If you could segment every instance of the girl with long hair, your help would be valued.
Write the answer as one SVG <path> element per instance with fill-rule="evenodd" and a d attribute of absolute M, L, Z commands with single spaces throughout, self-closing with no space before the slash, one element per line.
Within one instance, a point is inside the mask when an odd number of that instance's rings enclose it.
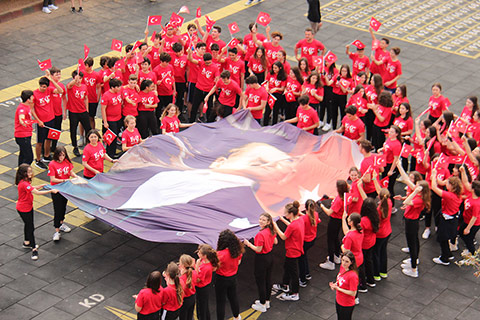
<path fill-rule="evenodd" d="M 148 276 L 144 288 L 140 290 L 139 294 L 133 296 L 135 299 L 135 309 L 137 312 L 137 320 L 158 320 L 160 317 L 160 312 L 159 312 L 162 308 L 162 296 L 161 277 L 161 273 L 158 271 L 152 271 Z"/>
<path fill-rule="evenodd" d="M 347 202 L 346 200 L 347 208 L 347 214 L 349 215 L 355 212 L 359 213 L 363 202 L 363 198 L 360 192 L 358 182 L 361 182 L 360 177 L 360 170 L 356 167 L 352 167 L 349 171 L 349 179 L 351 183 L 349 187 L 350 192 L 347 195 Z"/>
<path fill-rule="evenodd" d="M 159 114 L 160 116 L 160 110 L 157 110 L 159 99 L 157 95 L 156 89 L 156 85 L 150 80 L 147 79 L 142 81 L 140 85 L 139 99 L 138 106 L 138 115 L 137 119 L 138 129 L 141 135 L 141 139 L 145 139 L 149 137 L 149 134 L 153 135 L 157 135 L 159 132 L 159 128 L 157 123 L 156 115 Z"/>
<path fill-rule="evenodd" d="M 360 84 L 355 87 L 351 97 L 349 99 L 347 103 L 347 107 L 348 106 L 354 105 L 357 109 L 357 115 L 365 124 L 365 118 L 364 120 L 365 115 L 369 110 L 367 107 L 367 98 L 365 94 L 365 88 Z"/>
<path fill-rule="evenodd" d="M 162 305 L 163 313 L 161 318 L 164 320 L 170 320 L 177 319 L 179 315 L 181 307 L 183 303 L 184 293 L 182 285 L 180 279 L 180 271 L 178 265 L 174 262 L 170 262 L 167 266 L 166 270 L 162 274 L 164 278 L 167 285 L 166 287 L 162 289 Z"/>
<path fill-rule="evenodd" d="M 407 89 L 406 85 L 403 84 L 396 87 L 395 93 L 392 94 L 393 106 L 393 113 L 398 116 L 398 110 L 401 104 L 405 103 L 409 103 L 409 99 L 407 97 Z"/>
<path fill-rule="evenodd" d="M 355 256 L 355 260 L 359 269 L 359 278 L 364 277 L 363 263 L 364 259 L 362 250 L 363 236 L 364 238 L 363 231 L 361 225 L 361 216 L 357 213 L 353 213 L 348 217 L 346 211 L 344 211 L 342 219 L 342 228 L 345 235 L 343 239 L 343 243 L 341 249 L 344 254 L 347 250 L 352 252 Z M 355 302 L 357 303 L 357 299 Z"/>
<path fill-rule="evenodd" d="M 316 205 L 315 201 L 311 199 L 308 199 L 305 204 L 305 214 L 301 218 L 304 223 L 305 236 L 304 237 L 303 249 L 304 253 L 300 256 L 299 261 L 299 275 L 300 281 L 299 285 L 302 287 L 306 287 L 308 281 L 312 279 L 310 272 L 308 260 L 307 251 L 314 246 L 315 241 L 317 234 L 317 229 L 318 225 L 321 221 L 318 213 L 315 209 Z"/>
<path fill-rule="evenodd" d="M 440 83 L 434 83 L 432 86 L 432 95 L 429 99 L 428 106 L 429 118 L 433 124 L 436 121 L 442 114 L 451 104 L 449 100 L 442 95 L 442 87 Z"/>
<path fill-rule="evenodd" d="M 321 129 L 324 131 L 328 131 L 332 129 L 331 123 L 332 119 L 332 113 L 331 115 L 333 100 L 333 89 L 335 81 L 339 74 L 337 69 L 335 63 L 327 64 L 325 61 L 325 70 L 323 74 L 321 79 L 324 90 L 324 97 L 321 103 L 320 108 L 321 106 L 320 113 L 320 121 L 324 122 L 323 121 L 323 116 L 326 110 L 327 114 L 327 117 L 324 125 Z"/>
<path fill-rule="evenodd" d="M 209 303 L 209 293 L 211 285 L 212 275 L 213 271 L 217 269 L 219 265 L 218 257 L 216 252 L 209 244 L 200 244 L 196 252 L 199 258 L 196 262 L 195 269 L 197 272 L 197 282 L 195 283 L 196 291 L 196 300 L 197 318 L 200 320 L 210 320 Z"/>
<path fill-rule="evenodd" d="M 372 109 L 379 101 L 379 98 L 384 89 L 383 82 L 381 75 L 377 74 L 373 74 L 370 81 L 370 85 L 365 87 L 365 93 L 368 99 L 368 105 L 369 111 L 365 115 L 364 121 L 367 129 L 367 140 L 372 140 L 373 136 L 373 127 L 374 121 L 376 117 Z"/>
<path fill-rule="evenodd" d="M 362 251 L 364 259 L 364 266 L 365 274 L 360 274 L 360 285 L 359 290 L 366 289 L 366 285 L 372 287 L 376 286 L 374 278 L 374 266 L 373 257 L 374 247 L 376 240 L 376 234 L 379 229 L 379 217 L 375 200 L 367 197 L 363 202 L 360 213 L 361 217 L 361 224 L 364 235 L 362 245 Z"/>
<path fill-rule="evenodd" d="M 342 320 L 351 320 L 355 303 L 355 298 L 359 281 L 358 276 L 358 268 L 356 262 L 355 256 L 351 251 L 347 250 L 342 253 L 340 270 L 338 274 L 335 282 L 330 282 L 329 285 L 331 289 L 336 291 L 336 305 L 337 319 Z"/>
<path fill-rule="evenodd" d="M 124 120 L 125 129 L 122 133 L 122 151 L 126 152 L 127 151 L 136 145 L 140 144 L 143 141 L 137 128 L 136 127 L 136 119 L 135 117 L 131 115 L 127 115 Z"/>
<path fill-rule="evenodd" d="M 478 98 L 475 96 L 469 96 L 466 100 L 466 102 L 461 114 L 460 119 L 461 119 L 467 124 L 468 124 L 472 123 L 473 117 L 473 116 L 477 110 L 479 110 L 478 102 Z"/>
<path fill-rule="evenodd" d="M 254 54 L 251 56 L 249 60 L 247 65 L 249 74 L 254 74 L 256 77 L 257 75 L 258 83 L 261 84 L 265 81 L 267 69 L 268 69 L 268 64 L 265 53 L 265 50 L 263 46 L 258 46 L 255 50 Z"/>
<path fill-rule="evenodd" d="M 411 113 L 411 107 L 409 103 L 401 103 L 398 109 L 398 114 L 392 123 L 401 129 L 401 137 L 409 137 L 412 135 L 414 127 L 413 119 Z M 403 168 L 408 172 L 408 157 L 402 157 L 401 157 Z M 408 145 L 410 144 L 408 140 L 407 141 Z"/>
<path fill-rule="evenodd" d="M 284 95 L 285 95 L 286 103 L 285 118 L 286 120 L 291 119 L 295 117 L 298 106 L 298 102 L 297 101 L 298 97 L 302 94 L 302 87 L 304 80 L 300 73 L 299 67 L 293 67 L 290 71 L 287 81 L 286 89 Z"/>
<path fill-rule="evenodd" d="M 286 87 L 287 81 L 287 74 L 282 63 L 278 61 L 273 63 L 270 71 L 267 75 L 267 88 L 268 93 L 274 96 L 276 100 L 273 106 L 272 125 L 277 124 L 279 115 L 283 116 L 285 108 L 285 97 L 283 94 Z M 264 119 L 264 126 L 267 126 L 269 124 L 271 108 L 268 105 L 265 110 Z"/>
<path fill-rule="evenodd" d="M 375 115 L 375 119 L 373 122 L 372 143 L 376 150 L 380 149 L 385 141 L 385 135 L 384 130 L 387 131 L 390 124 L 392 113 L 392 108 L 393 102 L 391 98 L 391 93 L 387 91 L 383 91 L 378 98 L 378 104 L 370 104 L 369 106 L 372 110 Z"/>
<path fill-rule="evenodd" d="M 332 128 L 336 130 L 337 124 L 338 113 L 340 112 L 340 121 L 345 115 L 345 109 L 347 101 L 347 95 L 353 91 L 351 89 L 353 81 L 350 71 L 349 65 L 345 64 L 340 67 L 339 74 L 335 80 L 332 93 L 333 93 L 332 100 L 332 110 L 331 114 L 332 118 Z"/>
<path fill-rule="evenodd" d="M 195 261 L 190 255 L 184 254 L 179 257 L 180 280 L 183 286 L 184 296 L 182 307 L 180 308 L 179 319 L 182 320 L 193 320 L 193 315 L 195 307 L 196 293 L 196 289 L 195 285 L 197 282 L 198 275 L 195 269 Z"/>
<path fill-rule="evenodd" d="M 259 296 L 259 300 L 257 300 L 251 305 L 252 309 L 262 312 L 266 312 L 269 307 L 270 309 L 270 302 L 272 283 L 271 277 L 273 268 L 273 255 L 272 253 L 273 245 L 278 243 L 273 225 L 273 220 L 270 214 L 266 213 L 261 213 L 259 220 L 259 225 L 261 229 L 254 238 L 254 242 L 253 244 L 245 238 L 244 245 L 252 249 L 255 253 L 254 271 L 255 279 Z"/>
<path fill-rule="evenodd" d="M 374 183 L 372 179 L 372 172 L 376 170 L 378 174 L 378 170 L 375 165 L 375 156 L 371 152 L 373 147 L 370 141 L 366 140 L 362 140 L 360 143 L 360 152 L 364 157 L 361 163 L 360 170 L 362 177 L 363 185 L 363 189 L 368 197 L 376 198 L 377 194 Z"/>
<path fill-rule="evenodd" d="M 464 166 L 460 166 L 460 170 L 462 182 L 465 188 L 470 194 L 464 201 L 464 210 L 459 229 L 459 237 L 463 240 L 468 251 L 473 255 L 475 254 L 475 243 L 474 243 L 476 234 L 480 228 L 480 181 L 476 180 L 470 183 L 467 177 L 466 171 Z"/>
<path fill-rule="evenodd" d="M 104 172 L 104 159 L 114 163 L 119 160 L 113 159 L 105 152 L 105 148 L 101 142 L 101 136 L 97 129 L 93 129 L 88 132 L 87 137 L 88 144 L 84 147 L 82 158 L 82 164 L 84 167 L 83 175 L 85 179 L 92 179 L 96 174 Z"/>
<path fill-rule="evenodd" d="M 175 104 L 171 103 L 163 110 L 160 120 L 161 124 L 160 130 L 162 130 L 162 134 L 171 133 L 178 133 L 180 130 L 180 128 L 186 128 L 190 127 L 196 123 L 181 123 L 178 117 L 181 113 L 179 108 Z"/>
<path fill-rule="evenodd" d="M 302 78 L 303 76 L 304 81 L 306 80 L 311 72 L 309 64 L 307 58 L 303 57 L 298 62 L 298 68 L 300 71 Z"/>
<path fill-rule="evenodd" d="M 305 82 L 303 83 L 302 88 L 302 94 L 307 94 L 309 98 L 309 104 L 318 112 L 319 110 L 319 117 L 322 124 L 322 122 L 324 117 L 325 111 L 322 107 L 319 108 L 320 104 L 324 98 L 324 88 L 321 83 L 320 76 L 316 71 L 313 71 L 307 78 Z"/>
<path fill-rule="evenodd" d="M 217 244 L 217 254 L 219 261 L 219 266 L 216 271 L 215 286 L 217 317 L 218 320 L 223 320 L 225 317 L 225 309 L 226 299 L 228 298 L 233 316 L 235 320 L 240 320 L 240 315 L 237 291 L 237 277 L 238 267 L 241 262 L 244 250 L 244 246 L 237 237 L 231 230 L 227 229 L 220 233 Z"/>
<path fill-rule="evenodd" d="M 400 155 L 402 147 L 401 130 L 398 126 L 392 125 L 388 131 L 388 137 L 380 150 L 382 151 L 385 157 L 386 165 L 384 171 L 382 175 L 382 179 L 388 177 L 388 189 L 391 195 L 392 205 L 394 205 L 394 201 L 393 197 L 394 193 L 394 188 L 398 174 L 397 165 Z M 394 209 L 392 213 L 396 213 L 396 209 Z"/>

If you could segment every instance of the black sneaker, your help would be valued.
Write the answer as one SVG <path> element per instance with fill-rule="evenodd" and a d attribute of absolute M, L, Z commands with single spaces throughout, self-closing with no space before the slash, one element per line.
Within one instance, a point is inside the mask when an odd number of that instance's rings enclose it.
<path fill-rule="evenodd" d="M 23 241 L 22 243 L 22 248 L 25 249 L 32 249 L 32 248 L 31 244 L 26 245 Z"/>
<path fill-rule="evenodd" d="M 50 156 L 43 156 L 43 157 L 42 161 L 48 163 L 52 161 L 52 157 Z"/>
<path fill-rule="evenodd" d="M 74 7 L 71 8 L 71 13 L 75 14 L 76 12 Z"/>
<path fill-rule="evenodd" d="M 75 147 L 73 150 L 74 155 L 78 157 L 82 155 L 80 153 L 78 147 Z"/>
<path fill-rule="evenodd" d="M 77 12 L 80 13 L 82 13 L 83 12 L 83 8 L 81 7 L 80 7 Z"/>
<path fill-rule="evenodd" d="M 31 259 L 34 260 L 38 260 L 39 257 L 38 252 L 37 250 L 32 250 L 32 254 Z"/>
<path fill-rule="evenodd" d="M 36 160 L 35 162 L 35 166 L 40 169 L 44 170 L 48 169 L 47 165 L 41 161 Z"/>

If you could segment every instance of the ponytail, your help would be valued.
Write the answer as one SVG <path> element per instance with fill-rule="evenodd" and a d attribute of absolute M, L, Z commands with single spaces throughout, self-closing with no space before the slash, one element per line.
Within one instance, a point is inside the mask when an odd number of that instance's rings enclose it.
<path fill-rule="evenodd" d="M 349 217 L 349 218 L 352 223 L 354 228 L 360 233 L 362 232 L 361 222 L 361 218 L 360 214 L 356 213 L 352 213 Z"/>
<path fill-rule="evenodd" d="M 217 254 L 217 253 L 210 245 L 206 244 L 201 244 L 200 246 L 199 244 L 198 250 L 201 254 L 205 256 L 212 266 L 213 268 L 217 268 L 219 265 L 219 260 Z"/>
<path fill-rule="evenodd" d="M 167 267 L 166 272 L 169 278 L 174 281 L 174 283 L 176 290 L 177 301 L 179 305 L 183 305 L 183 290 L 182 286 L 180 282 L 179 273 L 179 269 L 176 263 L 172 262 L 170 262 Z"/>
<path fill-rule="evenodd" d="M 311 226 L 316 226 L 317 224 L 317 222 L 315 218 L 315 204 L 314 200 L 310 199 L 308 199 L 305 204 L 306 212 L 309 218 Z"/>
<path fill-rule="evenodd" d="M 195 268 L 193 266 L 195 262 L 193 258 L 190 255 L 184 254 L 180 256 L 179 263 L 185 268 L 187 277 L 186 282 L 186 287 L 190 289 L 194 288 L 193 287 L 192 282 L 193 269 Z"/>
<path fill-rule="evenodd" d="M 285 206 L 285 208 L 287 211 L 289 213 L 294 214 L 292 215 L 297 216 L 299 212 L 300 203 L 297 201 L 293 201 L 295 202 L 289 203 Z"/>
<path fill-rule="evenodd" d="M 379 208 L 381 213 L 381 217 L 382 219 L 386 219 L 388 217 L 389 213 L 389 205 L 388 201 L 390 197 L 390 194 L 387 188 L 382 188 L 379 195 L 380 201 Z"/>

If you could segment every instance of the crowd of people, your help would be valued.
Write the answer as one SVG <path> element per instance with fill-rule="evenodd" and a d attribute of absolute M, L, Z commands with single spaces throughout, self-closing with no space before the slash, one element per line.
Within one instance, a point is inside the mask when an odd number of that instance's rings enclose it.
<path fill-rule="evenodd" d="M 480 112 L 476 96 L 468 97 L 462 114 L 456 115 L 448 109 L 450 101 L 442 95 L 442 84 L 434 83 L 427 110 L 414 119 L 407 95 L 407 86 L 399 83 L 402 72 L 398 46 L 388 50 L 389 38 L 377 39 L 371 28 L 372 54 L 369 58 L 361 41 L 354 41 L 355 53 L 348 44 L 345 51 L 353 64 L 336 65 L 336 56 L 314 37 L 316 30 L 305 28 L 305 38 L 298 41 L 294 49 L 298 65 L 292 66 L 281 43 L 284 34 L 266 27 L 266 35 L 259 32 L 256 23 L 249 24 L 249 33 L 242 38 L 234 38 L 227 44 L 220 38 L 222 29 L 215 25 L 205 32 L 197 20 L 187 26 L 187 34 L 179 34 L 179 27 L 169 22 L 163 32 L 150 36 L 147 28 L 143 42 L 125 46 L 125 57 L 101 57 L 99 71 L 94 71 L 94 61 L 90 56 L 72 74 L 72 80 L 65 85 L 60 82 L 61 71 L 53 66 L 39 81 L 39 89 L 22 91 L 20 104 L 15 114 L 15 139 L 20 149 L 16 181 L 19 193 L 17 209 L 25 224 L 24 247 L 32 250 L 32 259 L 39 259 L 33 231 L 33 194 L 51 193 L 54 210 L 54 242 L 71 229 L 64 223 L 67 200 L 55 190 L 41 190 L 43 186 L 32 186 L 32 161 L 39 169 L 47 169 L 52 186 L 76 177 L 68 153 L 51 135 L 51 129 L 60 130 L 68 114 L 73 155 L 82 157 L 84 179 L 90 179 L 104 170 L 104 160 L 114 162 L 125 152 L 153 135 L 175 133 L 198 122 L 213 122 L 246 108 L 259 124 L 265 126 L 283 121 L 294 124 L 312 134 L 333 130 L 356 142 L 364 158 L 359 168 L 351 168 L 349 178 L 337 181 L 337 194 L 329 206 L 326 202 L 306 201 L 304 213 L 296 201 L 286 206 L 281 222 L 287 228 L 280 228 L 267 212 L 259 217 L 260 230 L 253 242 L 240 240 L 228 229 L 220 234 L 216 251 L 208 245 L 198 246 L 198 260 L 183 254 L 177 263 L 170 263 L 162 274 L 156 270 L 148 276 L 145 288 L 136 296 L 135 305 L 139 319 L 158 319 L 163 309 L 163 319 L 192 319 L 195 303 L 198 319 L 209 319 L 208 294 L 213 270 L 217 305 L 217 319 L 224 319 L 227 297 L 235 318 L 240 319 L 236 283 L 236 276 L 245 246 L 255 251 L 255 277 L 259 297 L 251 307 L 262 312 L 268 311 L 272 292 L 283 301 L 298 301 L 300 288 L 312 281 L 307 253 L 314 245 L 321 212 L 328 216 L 327 237 L 328 258 L 318 266 L 326 270 L 333 270 L 340 264 L 340 272 L 330 288 L 335 291 L 338 319 L 350 319 L 360 291 L 366 292 L 388 276 L 387 255 L 388 240 L 392 231 L 390 217 L 398 211 L 394 201 L 401 201 L 404 212 L 406 245 L 402 250 L 410 256 L 401 266 L 405 276 L 418 277 L 420 220 L 426 224 L 421 238 L 428 239 L 435 231 L 441 255 L 433 260 L 436 264 L 449 265 L 457 246 L 457 238 L 461 238 L 470 252 L 475 253 L 475 236 L 480 226 L 480 183 L 478 179 L 479 166 Z M 279 239 L 285 240 L 284 277 L 276 284 L 272 283 L 272 249 Z M 104 143 L 95 123 L 99 103 L 102 122 L 102 133 L 114 138 Z M 406 194 L 395 192 L 396 181 L 406 184 Z M 31 141 L 34 122 L 37 135 L 34 156 Z M 163 276 L 166 287 L 161 286 Z"/>

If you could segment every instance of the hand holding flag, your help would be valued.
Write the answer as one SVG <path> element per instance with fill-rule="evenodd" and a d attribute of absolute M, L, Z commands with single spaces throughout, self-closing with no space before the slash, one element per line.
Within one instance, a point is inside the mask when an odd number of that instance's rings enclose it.
<path fill-rule="evenodd" d="M 84 61 L 88 56 L 90 51 L 89 47 L 85 44 L 84 45 Z"/>
<path fill-rule="evenodd" d="M 105 133 L 104 132 L 103 139 L 107 145 L 109 145 L 113 142 L 114 142 L 117 136 L 109 127 Z"/>
<path fill-rule="evenodd" d="M 373 17 L 372 17 L 370 21 L 370 27 L 376 32 L 378 31 L 381 25 L 381 24 L 378 20 Z"/>
<path fill-rule="evenodd" d="M 265 27 L 271 22 L 271 18 L 269 14 L 264 12 L 259 12 L 259 13 L 256 20 L 257 23 Z"/>
<path fill-rule="evenodd" d="M 115 39 L 112 40 L 111 48 L 112 50 L 120 52 L 122 51 L 123 43 L 122 41 Z"/>
<path fill-rule="evenodd" d="M 40 69 L 43 71 L 50 69 L 52 66 L 51 59 L 48 59 L 41 62 L 41 61 L 37 59 L 38 64 Z"/>

